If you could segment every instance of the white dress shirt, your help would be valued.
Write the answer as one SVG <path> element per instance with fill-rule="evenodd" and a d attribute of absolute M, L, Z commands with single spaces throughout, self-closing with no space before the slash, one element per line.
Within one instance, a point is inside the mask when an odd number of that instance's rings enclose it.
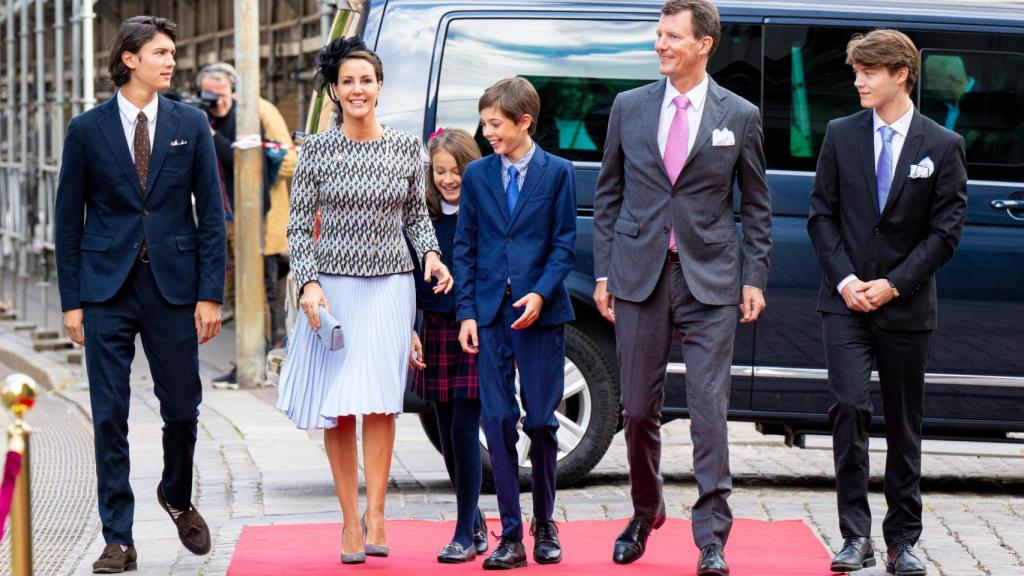
<path fill-rule="evenodd" d="M 134 135 L 140 109 L 130 102 L 118 91 L 116 96 L 122 127 L 124 131 L 130 153 L 134 164 Z M 158 109 L 159 99 L 155 93 L 151 100 L 141 111 L 145 113 L 147 120 L 147 124 L 150 148 L 152 150 L 156 127 L 156 120 Z"/>
<path fill-rule="evenodd" d="M 900 118 L 888 126 L 894 130 L 892 145 L 891 173 L 890 175 L 891 181 L 895 179 L 896 167 L 904 144 L 907 137 L 915 109 L 911 102 L 909 110 Z M 879 117 L 877 111 L 872 110 L 873 120 L 874 164 L 877 168 L 878 161 L 883 147 L 880 128 L 888 125 Z M 850 274 L 839 282 L 837 289 L 840 295 L 847 284 L 857 279 L 856 274 Z"/>
<path fill-rule="evenodd" d="M 709 85 L 708 75 L 705 73 L 701 82 L 685 94 L 690 101 L 690 105 L 687 110 L 688 130 L 687 153 L 691 152 L 695 144 Z M 675 88 L 670 80 L 666 79 L 666 87 L 659 118 L 658 135 L 658 143 L 660 152 L 663 158 L 671 125 L 677 109 L 673 101 L 681 93 Z"/>

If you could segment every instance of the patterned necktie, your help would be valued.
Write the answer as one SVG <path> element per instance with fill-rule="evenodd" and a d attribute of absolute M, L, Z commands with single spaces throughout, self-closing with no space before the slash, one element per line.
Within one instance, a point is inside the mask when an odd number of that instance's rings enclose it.
<path fill-rule="evenodd" d="M 518 177 L 518 171 L 514 165 L 507 169 L 509 181 L 506 191 L 506 196 L 509 215 L 511 217 L 514 211 L 520 192 Z"/>
<path fill-rule="evenodd" d="M 140 111 L 138 115 L 136 125 L 133 142 L 133 146 L 135 170 L 139 178 L 140 185 L 145 193 L 145 190 L 151 154 L 150 144 L 148 130 L 148 121 L 144 112 Z"/>
<path fill-rule="evenodd" d="M 691 103 L 687 96 L 680 94 L 673 99 L 676 110 L 671 123 L 665 148 L 663 161 L 667 173 L 673 184 L 678 178 L 685 164 L 688 153 L 689 128 L 687 111 Z M 676 250 L 676 241 L 674 228 L 670 232 L 669 250 Z"/>
<path fill-rule="evenodd" d="M 893 152 L 892 141 L 896 131 L 888 126 L 883 126 L 879 128 L 882 141 L 882 149 L 879 156 L 876 168 L 876 176 L 877 192 L 879 212 L 885 211 L 884 210 L 891 187 L 893 176 L 892 172 Z"/>

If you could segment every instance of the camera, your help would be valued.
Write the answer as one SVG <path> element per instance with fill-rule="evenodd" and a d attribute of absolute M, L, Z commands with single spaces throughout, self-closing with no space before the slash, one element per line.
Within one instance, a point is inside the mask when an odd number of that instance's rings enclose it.
<path fill-rule="evenodd" d="M 197 96 L 185 96 L 180 100 L 184 103 L 200 109 L 205 112 L 209 112 L 217 103 L 220 98 L 218 94 L 208 91 L 203 91 Z"/>

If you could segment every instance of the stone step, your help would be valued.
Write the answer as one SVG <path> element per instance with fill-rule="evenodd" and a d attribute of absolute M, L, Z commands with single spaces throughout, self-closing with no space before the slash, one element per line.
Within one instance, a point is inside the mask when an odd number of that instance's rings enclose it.
<path fill-rule="evenodd" d="M 57 330 L 40 329 L 32 332 L 31 336 L 32 340 L 36 341 L 41 340 L 52 340 L 56 339 L 61 338 L 61 334 Z"/>
<path fill-rule="evenodd" d="M 36 339 L 33 343 L 33 349 L 36 351 L 42 351 L 72 349 L 74 344 L 69 340 L 64 338 L 51 338 L 49 339 Z"/>

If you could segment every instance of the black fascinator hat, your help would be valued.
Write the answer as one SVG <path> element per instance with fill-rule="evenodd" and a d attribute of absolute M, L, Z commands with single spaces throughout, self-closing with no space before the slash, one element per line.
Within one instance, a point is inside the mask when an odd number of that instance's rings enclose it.
<path fill-rule="evenodd" d="M 383 82 L 383 68 L 379 57 L 365 45 L 359 37 L 338 38 L 325 45 L 318 53 L 315 59 L 316 74 L 313 81 L 317 91 L 323 91 L 337 83 L 340 65 L 347 59 L 356 58 L 366 60 L 373 65 L 378 82 Z M 328 89 L 328 95 L 335 99 Z"/>

